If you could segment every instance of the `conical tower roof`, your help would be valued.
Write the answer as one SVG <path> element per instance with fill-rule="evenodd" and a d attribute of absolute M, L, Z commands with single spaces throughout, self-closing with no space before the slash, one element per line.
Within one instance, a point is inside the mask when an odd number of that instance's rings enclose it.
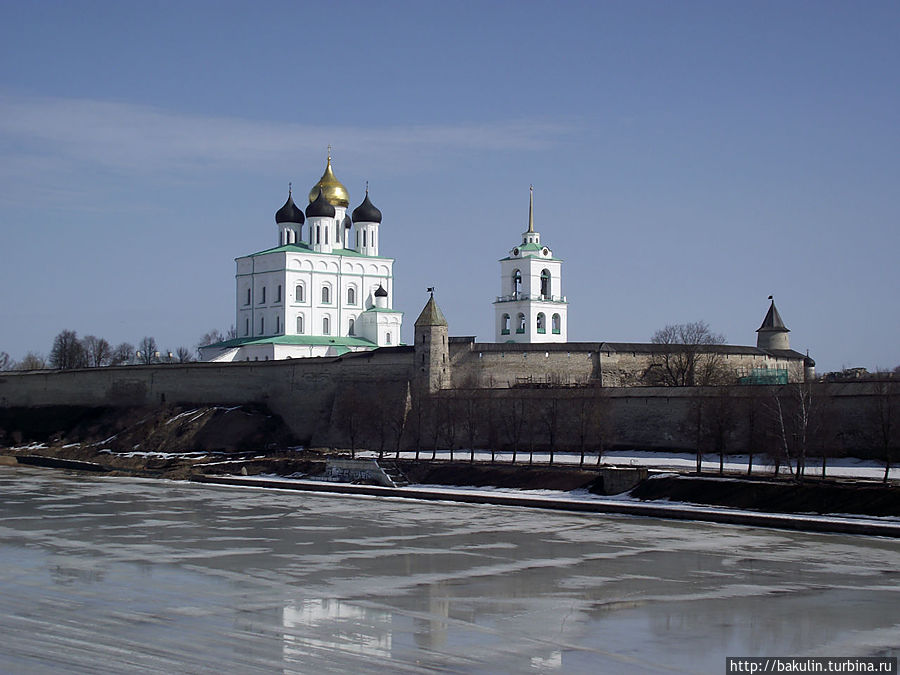
<path fill-rule="evenodd" d="M 415 327 L 424 326 L 448 326 L 447 322 L 442 312 L 435 301 L 433 295 L 429 299 L 415 323 Z"/>
<path fill-rule="evenodd" d="M 769 309 L 760 327 L 757 332 L 765 331 L 778 332 L 791 332 L 786 327 L 774 303 L 774 298 L 773 300 L 770 295 L 771 303 Z"/>

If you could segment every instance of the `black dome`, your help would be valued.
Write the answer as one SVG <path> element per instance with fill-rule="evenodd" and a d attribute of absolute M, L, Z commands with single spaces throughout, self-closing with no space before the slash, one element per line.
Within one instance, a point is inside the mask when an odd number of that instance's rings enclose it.
<path fill-rule="evenodd" d="M 296 206 L 289 190 L 289 195 L 287 200 L 283 206 L 276 212 L 275 217 L 276 223 L 296 223 L 303 224 L 305 221 L 303 211 Z"/>
<path fill-rule="evenodd" d="M 382 285 L 378 285 L 380 286 L 375 290 L 374 295 L 376 297 L 387 297 L 388 294 L 386 290 L 384 289 Z"/>
<path fill-rule="evenodd" d="M 380 210 L 372 204 L 369 198 L 367 190 L 364 200 L 352 213 L 353 222 L 368 222 L 381 223 L 382 219 L 382 214 Z"/>
<path fill-rule="evenodd" d="M 344 218 L 342 222 L 343 226 L 348 229 L 352 227 L 352 221 L 350 216 L 346 214 L 345 214 Z"/>
<path fill-rule="evenodd" d="M 319 193 L 315 200 L 306 207 L 306 217 L 335 217 L 335 209 L 333 205 L 329 203 L 325 197 L 324 192 L 320 189 Z"/>

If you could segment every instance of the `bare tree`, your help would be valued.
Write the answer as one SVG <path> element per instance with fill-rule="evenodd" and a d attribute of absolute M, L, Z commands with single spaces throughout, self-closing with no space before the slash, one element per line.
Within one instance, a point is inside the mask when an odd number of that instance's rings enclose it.
<path fill-rule="evenodd" d="M 355 458 L 358 438 L 364 422 L 364 417 L 361 404 L 362 402 L 355 388 L 351 387 L 346 387 L 339 395 L 338 403 L 336 407 L 338 416 L 342 423 L 341 425 L 345 432 L 350 445 L 351 458 Z"/>
<path fill-rule="evenodd" d="M 685 324 L 668 325 L 654 333 L 651 342 L 659 346 L 653 354 L 653 361 L 647 373 L 648 380 L 667 386 L 698 386 L 723 383 L 726 376 L 722 355 L 715 347 L 725 343 L 725 335 L 713 333 L 703 320 Z"/>
<path fill-rule="evenodd" d="M 499 417 L 507 446 L 511 446 L 513 451 L 512 459 L 514 463 L 518 452 L 526 419 L 525 402 L 519 397 L 511 399 L 494 401 L 498 404 L 495 417 Z M 496 460 L 493 447 L 490 455 L 492 463 Z"/>
<path fill-rule="evenodd" d="M 900 445 L 900 389 L 897 382 L 880 381 L 873 384 L 873 394 L 869 405 L 867 425 L 870 431 L 869 435 L 874 446 L 879 450 L 880 458 L 885 466 L 883 482 L 887 484 L 893 460 Z"/>
<path fill-rule="evenodd" d="M 123 342 L 116 346 L 112 351 L 110 359 L 110 365 L 124 365 L 131 362 L 135 355 L 135 349 L 132 344 Z"/>
<path fill-rule="evenodd" d="M 444 437 L 444 444 L 449 451 L 449 460 L 454 461 L 454 452 L 458 439 L 460 430 L 461 408 L 461 401 L 454 394 L 442 407 L 440 411 L 442 419 L 442 429 Z"/>
<path fill-rule="evenodd" d="M 420 394 L 413 398 L 412 405 L 408 418 L 410 431 L 415 447 L 415 459 L 419 461 L 423 439 L 427 431 L 427 419 L 428 415 L 427 404 L 424 400 L 424 396 Z"/>
<path fill-rule="evenodd" d="M 466 397 L 463 403 L 462 418 L 463 431 L 469 447 L 469 461 L 474 462 L 476 436 L 479 426 L 480 419 L 479 414 L 480 412 L 479 407 L 473 396 L 473 391 L 466 391 Z"/>
<path fill-rule="evenodd" d="M 702 469 L 703 449 L 706 438 L 705 429 L 705 412 L 706 402 L 702 396 L 696 396 L 691 399 L 689 406 L 689 411 L 684 423 L 686 435 L 689 433 L 693 434 L 695 443 L 695 470 L 698 475 L 702 473 Z"/>
<path fill-rule="evenodd" d="M 9 370 L 12 366 L 12 362 L 10 357 L 8 353 L 4 352 L 0 352 L 0 371 Z"/>
<path fill-rule="evenodd" d="M 389 407 L 384 400 L 380 398 L 376 398 L 372 403 L 370 407 L 372 425 L 378 442 L 378 459 L 383 459 L 388 437 L 388 433 L 390 428 L 389 415 Z"/>
<path fill-rule="evenodd" d="M 186 363 L 194 361 L 193 353 L 188 347 L 181 346 L 176 350 L 175 357 L 179 363 Z"/>
<path fill-rule="evenodd" d="M 212 329 L 200 337 L 197 346 L 200 347 L 225 341 L 225 340 L 230 339 L 220 329 Z"/>
<path fill-rule="evenodd" d="M 155 338 L 149 336 L 145 336 L 138 345 L 137 356 L 138 362 L 148 365 L 158 361 L 159 355 L 157 345 Z"/>
<path fill-rule="evenodd" d="M 838 427 L 834 398 L 830 390 L 830 385 L 826 383 L 811 383 L 814 392 L 813 397 L 818 403 L 813 410 L 813 421 L 810 434 L 810 450 L 817 452 L 821 459 L 821 477 L 824 481 L 826 477 L 828 458 L 836 454 L 836 447 L 840 431 Z"/>
<path fill-rule="evenodd" d="M 542 407 L 540 418 L 547 435 L 549 455 L 549 465 L 553 465 L 560 420 L 560 403 L 559 399 L 551 394 L 545 401 Z"/>
<path fill-rule="evenodd" d="M 596 403 L 593 427 L 595 438 L 594 444 L 597 452 L 597 466 L 601 466 L 602 458 L 607 447 L 611 447 L 615 442 L 615 429 L 614 408 L 606 390 L 600 389 L 595 399 Z"/>
<path fill-rule="evenodd" d="M 765 448 L 765 437 L 766 431 L 764 420 L 762 399 L 758 391 L 745 388 L 749 393 L 747 397 L 743 399 L 743 405 L 746 418 L 746 438 L 748 458 L 747 471 L 748 476 L 752 474 L 754 457 L 758 448 Z"/>
<path fill-rule="evenodd" d="M 393 407 L 390 419 L 390 426 L 394 436 L 395 446 L 395 455 L 398 460 L 400 457 L 400 451 L 404 435 L 407 429 L 407 425 L 411 408 L 411 397 L 407 389 L 406 397 L 403 400 L 402 404 Z"/>
<path fill-rule="evenodd" d="M 703 422 L 707 434 L 714 448 L 719 452 L 719 475 L 724 475 L 724 460 L 734 422 L 734 401 L 729 387 L 722 387 L 717 389 L 715 394 L 706 406 L 706 412 Z"/>
<path fill-rule="evenodd" d="M 815 421 L 815 411 L 817 400 L 809 383 L 798 383 L 780 387 L 773 397 L 772 410 L 776 427 L 776 432 L 780 442 L 782 454 L 790 471 L 797 480 L 801 480 L 805 470 L 805 465 Z M 795 471 L 791 463 L 793 459 L 797 470 Z M 776 462 L 776 474 L 778 466 Z"/>
<path fill-rule="evenodd" d="M 53 345 L 49 357 L 49 362 L 52 367 L 58 369 L 68 369 L 81 368 L 86 366 L 86 358 L 84 349 L 82 344 L 79 340 L 75 331 L 67 330 L 62 330 L 54 339 Z"/>
<path fill-rule="evenodd" d="M 109 343 L 103 338 L 99 338 L 92 335 L 87 335 L 82 340 L 82 346 L 84 351 L 86 362 L 89 367 L 99 367 L 109 365 L 112 355 L 112 350 Z"/>
<path fill-rule="evenodd" d="M 577 422 L 576 429 L 579 443 L 580 457 L 579 466 L 584 467 L 585 456 L 588 440 L 592 433 L 595 421 L 596 407 L 596 401 L 593 397 L 583 396 L 579 400 L 576 409 Z"/>
<path fill-rule="evenodd" d="M 34 352 L 28 352 L 23 359 L 15 364 L 15 370 L 27 371 L 28 370 L 38 370 L 46 368 L 46 362 L 43 356 Z"/>

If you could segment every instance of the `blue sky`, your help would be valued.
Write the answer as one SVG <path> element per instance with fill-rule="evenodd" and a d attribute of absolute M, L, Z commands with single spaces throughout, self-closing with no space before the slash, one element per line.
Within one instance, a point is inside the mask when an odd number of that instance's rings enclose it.
<path fill-rule="evenodd" d="M 136 344 L 146 334 L 173 350 L 234 321 L 234 258 L 276 244 L 274 213 L 284 201 L 289 180 L 303 196 L 323 172 L 327 144 L 333 145 L 334 171 L 358 205 L 368 179 L 373 202 L 384 212 L 381 251 L 395 258 L 395 306 L 406 312 L 405 339 L 433 284 L 453 334 L 493 340 L 493 299 L 499 292 L 499 259 L 518 243 L 527 223 L 528 185 L 534 183 L 536 229 L 564 262 L 563 291 L 569 297 L 569 340 L 647 341 L 663 325 L 703 319 L 734 344 L 752 344 L 773 293 L 797 350 L 810 350 L 821 370 L 900 365 L 897 261 L 900 181 L 900 4 L 835 2 L 9 2 L 0 2 L 0 283 L 0 349 L 19 359 L 29 350 L 46 353 L 62 328 Z"/>

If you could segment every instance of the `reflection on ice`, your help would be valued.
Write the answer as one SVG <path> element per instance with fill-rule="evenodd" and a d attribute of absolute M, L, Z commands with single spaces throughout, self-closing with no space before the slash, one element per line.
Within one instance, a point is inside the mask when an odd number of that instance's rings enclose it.
<path fill-rule="evenodd" d="M 389 659 L 391 652 L 391 612 L 362 607 L 336 599 L 314 599 L 301 601 L 285 607 L 283 611 L 284 637 L 284 650 L 286 661 L 307 662 L 307 657 L 321 657 L 329 652 L 346 653 Z"/>
<path fill-rule="evenodd" d="M 79 476 L 43 470 L 2 467 L 0 471 L 0 557 L 0 635 L 0 672 L 391 672 L 435 670 L 458 672 L 721 672 L 725 655 L 894 655 L 900 639 L 898 542 L 884 539 L 789 532 L 637 518 L 543 512 L 504 507 L 404 502 Z"/>

